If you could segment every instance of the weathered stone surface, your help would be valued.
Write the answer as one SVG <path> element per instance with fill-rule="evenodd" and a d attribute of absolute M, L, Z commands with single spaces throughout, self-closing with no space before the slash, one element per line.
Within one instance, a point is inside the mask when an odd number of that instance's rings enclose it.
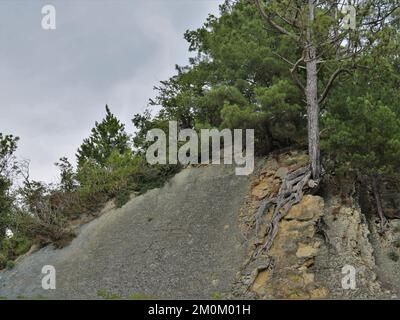
<path fill-rule="evenodd" d="M 265 179 L 261 181 L 252 189 L 252 197 L 253 195 L 256 199 L 260 200 L 264 198 L 268 195 L 269 191 L 270 184 L 269 179 Z"/>
<path fill-rule="evenodd" d="M 258 274 L 251 287 L 251 290 L 256 293 L 260 295 L 266 294 L 265 293 L 266 289 L 266 285 L 268 280 L 270 276 L 270 272 L 267 270 L 263 270 L 265 271 L 262 271 Z"/>
<path fill-rule="evenodd" d="M 315 246 L 307 244 L 299 243 L 296 255 L 299 258 L 311 258 L 315 256 L 318 250 Z"/>
<path fill-rule="evenodd" d="M 361 299 L 382 298 L 391 297 L 384 292 L 376 276 L 376 271 L 380 268 L 377 264 L 374 256 L 378 256 L 371 243 L 374 237 L 371 235 L 365 215 L 361 213 L 354 199 L 350 198 L 345 203 L 342 198 L 335 195 L 330 189 L 325 199 L 327 205 L 326 212 L 324 216 L 324 229 L 326 233 L 326 241 L 322 242 L 321 246 L 314 260 L 314 265 L 316 278 L 329 293 L 329 298 L 350 299 Z M 346 290 L 340 285 L 343 278 L 342 268 L 347 265 L 353 266 L 356 270 L 357 274 L 357 290 Z M 321 292 L 316 291 L 314 294 L 315 298 L 321 298 Z"/>
<path fill-rule="evenodd" d="M 281 167 L 276 171 L 275 176 L 280 178 L 282 180 L 285 178 L 289 171 L 290 170 L 286 167 Z"/>
<path fill-rule="evenodd" d="M 307 195 L 303 197 L 300 203 L 292 207 L 289 211 L 285 218 L 287 220 L 292 220 L 307 221 L 322 216 L 324 211 L 324 200 L 318 196 Z"/>
<path fill-rule="evenodd" d="M 274 177 L 272 176 L 266 176 L 257 183 L 252 189 L 252 196 L 256 198 L 257 200 L 261 200 L 265 198 L 267 196 L 275 193 L 278 189 L 280 184 L 278 179 L 274 179 Z"/>
<path fill-rule="evenodd" d="M 326 288 L 322 287 L 314 289 L 311 292 L 311 299 L 322 299 L 327 298 L 328 294 L 328 290 Z"/>
<path fill-rule="evenodd" d="M 313 273 L 305 273 L 303 274 L 304 284 L 306 285 L 310 284 L 314 282 L 315 276 Z"/>

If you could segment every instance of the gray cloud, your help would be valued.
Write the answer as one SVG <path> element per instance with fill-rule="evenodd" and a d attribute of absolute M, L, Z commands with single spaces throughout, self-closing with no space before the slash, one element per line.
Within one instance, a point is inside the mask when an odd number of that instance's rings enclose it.
<path fill-rule="evenodd" d="M 108 103 L 114 113 L 125 123 L 130 133 L 134 129 L 130 121 L 133 115 L 144 110 L 150 97 L 154 97 L 153 86 L 172 75 L 176 64 L 185 64 L 188 58 L 187 45 L 183 38 L 184 30 L 200 27 L 209 13 L 217 13 L 221 0 L 53 0 L 41 1 L 1 0 L 0 8 L 0 132 L 11 133 L 20 136 L 18 156 L 31 159 L 31 173 L 33 178 L 48 181 L 56 180 L 57 173 L 53 163 L 60 157 L 66 155 L 73 161 L 76 149 L 89 133 L 95 121 L 104 117 L 104 104 Z M 46 31 L 41 28 L 41 8 L 46 4 L 53 4 L 57 11 L 57 31 Z"/>

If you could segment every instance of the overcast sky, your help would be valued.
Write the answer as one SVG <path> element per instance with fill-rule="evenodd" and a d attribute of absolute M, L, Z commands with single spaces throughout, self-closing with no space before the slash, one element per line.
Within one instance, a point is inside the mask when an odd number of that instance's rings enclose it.
<path fill-rule="evenodd" d="M 31 177 L 38 180 L 56 181 L 57 171 L 53 164 L 62 156 L 67 156 L 75 162 L 75 152 L 84 138 L 88 136 L 96 120 L 101 120 L 105 113 L 105 103 L 125 124 L 129 133 L 135 131 L 130 121 L 134 114 L 144 111 L 149 98 L 154 97 L 153 86 L 173 75 L 175 64 L 185 65 L 189 56 L 186 43 L 182 36 L 185 30 L 200 27 L 209 13 L 217 14 L 222 0 L 12 0 L 0 0 L 0 132 L 20 136 L 18 157 L 31 160 Z M 57 30 L 43 30 L 41 25 L 42 17 L 42 6 L 52 4 L 56 9 Z"/>

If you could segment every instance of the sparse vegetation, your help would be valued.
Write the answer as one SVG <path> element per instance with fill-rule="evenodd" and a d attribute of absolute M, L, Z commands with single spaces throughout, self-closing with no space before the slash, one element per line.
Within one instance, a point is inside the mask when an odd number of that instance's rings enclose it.
<path fill-rule="evenodd" d="M 4 253 L 0 253 L 0 270 L 6 267 L 7 261 L 7 257 Z"/>
<path fill-rule="evenodd" d="M 161 186 L 169 177 L 179 170 L 179 166 L 152 166 L 148 165 L 142 152 L 132 150 L 129 135 L 124 132 L 124 127 L 112 113 L 106 106 L 106 118 L 95 126 L 90 137 L 84 141 L 78 152 L 77 158 L 78 166 L 76 171 L 67 158 L 63 157 L 56 164 L 60 171 L 59 183 L 53 184 L 48 184 L 30 179 L 29 161 L 16 162 L 13 155 L 17 147 L 18 138 L 0 135 L 2 167 L 5 173 L 0 174 L 0 226 L 0 268 L 11 267 L 12 261 L 29 250 L 33 243 L 43 246 L 51 243 L 60 248 L 68 244 L 75 235 L 69 227 L 71 222 L 84 214 L 90 215 L 101 209 L 107 201 L 114 199 L 116 207 L 121 207 L 129 200 L 132 193 L 142 193 L 152 188 Z M 22 187 L 11 193 L 12 178 L 13 174 L 19 176 L 23 182 Z M 4 237 L 7 229 L 13 232 L 12 237 Z"/>
<path fill-rule="evenodd" d="M 25 254 L 30 248 L 32 244 L 32 240 L 25 236 L 19 234 L 11 238 L 5 238 L 0 241 L 0 269 L 4 268 L 11 269 L 14 267 L 14 259 L 21 255 Z"/>
<path fill-rule="evenodd" d="M 388 257 L 392 260 L 396 262 L 399 260 L 399 256 L 397 252 L 395 251 L 391 251 L 388 253 Z"/>
<path fill-rule="evenodd" d="M 396 248 L 400 248 L 400 238 L 398 239 L 397 239 L 393 242 L 393 246 Z"/>
<path fill-rule="evenodd" d="M 144 294 L 138 293 L 134 293 L 136 294 L 132 294 L 129 299 L 132 300 L 151 300 L 155 299 L 154 297 Z"/>
<path fill-rule="evenodd" d="M 221 294 L 222 293 L 216 292 L 212 294 L 212 299 L 217 300 L 221 300 L 223 297 L 223 295 Z"/>
<path fill-rule="evenodd" d="M 123 298 L 119 295 L 112 293 L 111 293 L 106 290 L 102 289 L 102 290 L 97 291 L 97 296 L 103 299 L 108 300 L 122 300 Z"/>
<path fill-rule="evenodd" d="M 36 295 L 31 297 L 22 295 L 18 295 L 20 296 L 17 296 L 17 300 L 46 300 L 49 299 L 45 296 L 41 295 Z"/>
<path fill-rule="evenodd" d="M 120 295 L 112 293 L 104 289 L 103 290 L 99 290 L 97 293 L 97 296 L 103 299 L 108 300 L 150 300 L 155 298 L 153 297 L 152 297 L 148 295 L 140 293 L 137 293 L 133 294 L 128 298 L 123 297 Z"/>
<path fill-rule="evenodd" d="M 7 260 L 6 267 L 9 271 L 10 270 L 14 268 L 15 266 L 15 262 L 10 260 L 8 262 Z"/>

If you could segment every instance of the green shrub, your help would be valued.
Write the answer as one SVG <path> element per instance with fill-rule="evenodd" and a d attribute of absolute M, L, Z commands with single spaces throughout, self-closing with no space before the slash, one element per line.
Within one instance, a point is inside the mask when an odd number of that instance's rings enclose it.
<path fill-rule="evenodd" d="M 400 248 L 400 238 L 398 239 L 397 239 L 393 242 L 393 246 L 397 248 Z"/>
<path fill-rule="evenodd" d="M 135 293 L 130 296 L 130 300 L 154 300 L 154 298 L 148 295 L 140 293 Z"/>
<path fill-rule="evenodd" d="M 5 269 L 3 268 L 11 269 L 15 266 L 13 261 L 19 256 L 27 252 L 30 248 L 32 244 L 32 240 L 27 237 L 22 235 L 19 233 L 10 238 L 4 238 L 0 243 L 0 269 Z"/>
<path fill-rule="evenodd" d="M 5 268 L 7 263 L 7 256 L 2 253 L 0 253 L 0 270 Z"/>
<path fill-rule="evenodd" d="M 28 252 L 32 245 L 32 240 L 24 236 L 20 235 L 19 235 L 12 238 L 15 244 L 14 249 L 14 253 L 19 256 Z"/>
<path fill-rule="evenodd" d="M 137 159 L 133 156 L 131 152 L 127 152 L 123 155 L 113 152 L 107 160 L 106 164 L 102 166 L 91 161 L 88 161 L 80 166 L 77 177 L 80 183 L 79 191 L 83 201 L 89 202 L 93 202 L 93 200 L 104 203 L 106 201 L 117 196 L 122 190 L 130 191 L 136 187 L 129 184 L 129 177 L 133 174 L 136 169 L 136 165 Z"/>
<path fill-rule="evenodd" d="M 2 252 L 4 254 L 8 255 L 9 250 L 10 252 L 11 247 L 11 243 L 10 238 L 5 238 L 0 241 L 0 252 Z"/>
<path fill-rule="evenodd" d="M 399 260 L 399 256 L 395 251 L 391 251 L 388 253 L 388 257 L 392 260 L 396 262 Z"/>
<path fill-rule="evenodd" d="M 44 218 L 32 215 L 27 212 L 18 213 L 18 222 L 19 234 L 23 235 L 23 237 L 16 237 L 18 240 L 18 246 L 16 248 L 19 254 L 22 254 L 27 252 L 34 241 L 41 246 L 53 243 L 57 246 L 59 242 L 65 242 L 66 239 L 71 240 L 74 235 L 66 228 L 67 224 L 67 218 L 61 212 Z M 13 255 L 17 255 L 15 251 Z"/>
<path fill-rule="evenodd" d="M 179 166 L 165 166 L 167 165 L 149 166 L 142 155 L 136 155 L 129 151 L 122 154 L 115 152 L 111 153 L 104 166 L 91 161 L 81 164 L 77 176 L 80 183 L 79 193 L 86 206 L 96 210 L 107 201 L 114 198 L 117 207 L 121 207 L 130 199 L 130 195 L 134 192 L 142 193 L 154 188 L 162 186 L 167 179 L 179 170 Z"/>
<path fill-rule="evenodd" d="M 117 208 L 121 208 L 123 206 L 130 200 L 130 196 L 131 192 L 127 189 L 123 189 L 117 194 L 114 201 L 115 205 Z"/>
<path fill-rule="evenodd" d="M 212 294 L 212 299 L 217 300 L 222 300 L 223 297 L 221 293 L 217 292 L 216 292 Z"/>
<path fill-rule="evenodd" d="M 31 297 L 22 295 L 19 295 L 15 298 L 18 300 L 47 300 L 48 298 L 48 297 L 41 295 L 36 295 Z"/>
<path fill-rule="evenodd" d="M 97 296 L 102 298 L 106 300 L 121 300 L 122 298 L 122 297 L 116 294 L 111 293 L 106 290 L 102 289 L 104 290 L 101 290 L 97 291 Z"/>
<path fill-rule="evenodd" d="M 10 270 L 14 268 L 15 266 L 15 262 L 11 260 L 9 260 L 8 262 L 7 260 L 6 267 L 9 271 Z"/>

